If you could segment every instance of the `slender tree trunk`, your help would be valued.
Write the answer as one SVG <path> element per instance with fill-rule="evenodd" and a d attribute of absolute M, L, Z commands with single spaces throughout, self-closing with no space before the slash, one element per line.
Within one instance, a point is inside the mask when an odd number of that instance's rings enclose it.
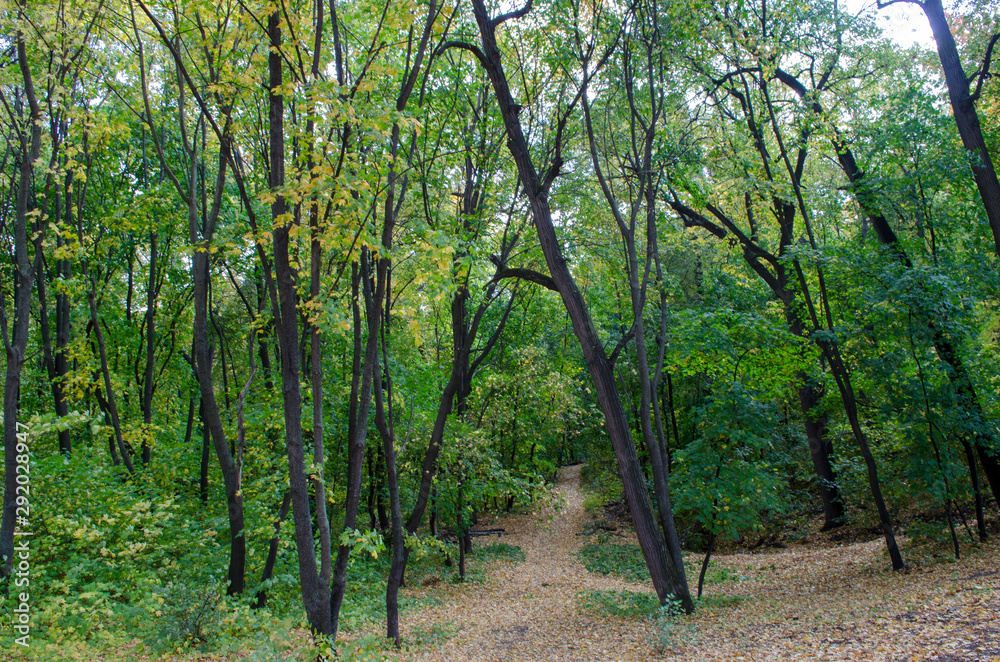
<path fill-rule="evenodd" d="M 290 506 L 290 493 L 286 490 L 283 496 L 278 515 L 274 523 L 274 533 L 269 542 L 269 548 L 262 574 L 261 584 L 265 583 L 273 577 L 273 571 L 275 566 L 279 543 L 280 526 L 286 517 Z M 267 606 L 267 594 L 265 589 L 260 589 L 257 594 L 254 609 L 261 609 Z"/>
<path fill-rule="evenodd" d="M 699 575 L 697 591 L 698 598 L 701 598 L 703 591 L 703 587 L 705 578 L 712 554 L 715 548 L 717 535 L 713 532 L 710 536 L 709 544 L 704 558 Z"/>
<path fill-rule="evenodd" d="M 60 288 L 56 293 L 56 348 L 54 358 L 54 371 L 53 390 L 56 400 L 55 406 L 57 415 L 61 417 L 68 415 L 68 405 L 63 385 L 69 373 L 69 367 L 67 357 L 67 351 L 71 338 L 71 314 L 70 298 L 68 294 Z M 59 430 L 59 447 L 61 452 L 67 455 L 71 453 L 71 443 L 69 430 Z M 71 276 L 70 260 L 61 260 L 56 263 L 57 275 L 67 281 Z M 62 238 L 57 237 L 57 246 L 62 245 Z M 67 208 L 67 215 L 71 214 L 71 210 Z"/>
<path fill-rule="evenodd" d="M 208 329 L 209 318 L 208 299 L 210 280 L 209 250 L 226 177 L 226 146 L 223 145 L 219 160 L 219 167 L 212 210 L 205 220 L 204 229 L 199 229 L 194 167 L 195 159 L 191 158 L 189 205 L 188 211 L 191 240 L 196 247 L 193 253 L 191 270 L 194 289 L 194 307 L 193 338 L 195 349 L 196 372 L 198 377 L 204 422 L 209 431 L 222 472 L 227 502 L 227 512 L 230 528 L 230 559 L 227 594 L 241 594 L 244 589 L 246 553 L 242 494 L 239 488 L 237 467 L 225 433 L 213 386 L 213 354 Z"/>
<path fill-rule="evenodd" d="M 400 644 L 398 591 L 402 582 L 406 558 L 406 549 L 399 492 L 394 445 L 394 431 L 390 416 L 387 420 L 386 407 L 382 394 L 381 370 L 376 370 L 375 394 L 376 414 L 375 422 L 382 438 L 386 480 L 388 486 L 392 533 L 392 562 L 386 588 L 387 627 L 386 636 L 394 640 L 397 648 Z M 387 390 L 388 407 L 391 407 L 391 382 Z M 387 346 L 383 350 L 383 355 L 387 354 Z"/>
<path fill-rule="evenodd" d="M 8 310 L 0 292 L 0 321 L 6 358 L 3 404 L 5 475 L 3 511 L 0 523 L 0 559 L 4 563 L 0 570 L 0 577 L 10 577 L 13 568 L 18 458 L 18 404 L 20 395 L 21 371 L 25 359 L 29 330 L 33 266 L 28 254 L 28 227 L 27 222 L 30 192 L 34 165 L 39 157 L 41 146 L 40 112 L 33 87 L 23 34 L 17 34 L 17 58 L 30 111 L 28 126 L 30 134 L 20 134 L 18 180 L 14 214 L 14 286 L 13 329 L 8 326 Z M 36 254 L 34 268 L 38 267 L 40 255 Z"/>
<path fill-rule="evenodd" d="M 969 88 L 969 79 L 964 72 L 955 41 L 943 9 L 942 0 L 924 0 L 919 4 L 927 17 L 935 39 L 946 82 L 955 121 L 964 146 L 968 153 L 975 181 L 981 197 L 993 235 L 996 251 L 1000 256 L 1000 184 L 983 136 L 975 103 Z"/>
<path fill-rule="evenodd" d="M 87 293 L 93 327 L 98 350 L 106 400 L 116 442 L 124 464 L 131 475 L 135 473 L 129 450 L 126 446 L 123 438 L 119 416 L 110 377 L 106 348 L 97 308 L 94 290 L 97 284 L 92 281 L 91 288 Z"/>
<path fill-rule="evenodd" d="M 211 443 L 211 436 L 208 424 L 205 417 L 204 402 L 199 398 L 199 420 L 201 424 L 202 435 L 199 480 L 199 495 L 203 504 L 208 504 L 209 478 L 209 467 Z"/>
<path fill-rule="evenodd" d="M 142 459 L 143 465 L 148 465 L 151 459 L 151 448 L 146 436 L 149 432 L 152 419 L 152 400 L 154 389 L 154 372 L 155 366 L 154 355 L 156 342 L 155 329 L 155 312 L 157 296 L 156 280 L 157 258 L 157 232 L 150 232 L 150 256 L 149 273 L 147 285 L 146 322 L 146 355 L 142 399 L 143 420 L 145 428 L 142 444 Z"/>
<path fill-rule="evenodd" d="M 68 408 L 62 390 L 62 380 L 57 376 L 51 340 L 50 319 L 48 313 L 48 303 L 46 293 L 46 283 L 42 268 L 36 270 L 35 278 L 39 305 L 39 324 L 42 342 L 43 359 L 53 398 L 56 414 L 60 419 L 68 415 Z M 71 447 L 68 430 L 59 429 L 59 442 L 60 452 L 67 456 L 71 454 Z M 40 250 L 40 246 L 36 246 L 36 250 Z M 61 262 L 57 261 L 57 265 Z"/>
<path fill-rule="evenodd" d="M 377 359 L 379 321 L 381 316 L 381 303 L 385 294 L 385 282 L 380 260 L 376 270 L 376 286 L 372 288 L 368 250 L 363 247 L 361 256 L 360 275 L 366 310 L 368 333 L 362 365 L 361 385 L 358 392 L 357 417 L 352 437 L 349 441 L 347 493 L 345 512 L 344 531 L 350 531 L 356 527 L 357 514 L 360 503 L 367 431 Z M 339 615 L 346 589 L 348 563 L 351 547 L 340 545 L 334 566 L 331 593 L 332 633 L 335 638 L 339 623 Z M 360 321 L 356 315 L 356 322 Z"/>
<path fill-rule="evenodd" d="M 623 483 L 625 495 L 634 519 L 637 536 L 659 599 L 664 605 L 670 598 L 680 599 L 686 611 L 694 608 L 683 573 L 683 567 L 675 568 L 667 553 L 650 501 L 612 369 L 592 321 L 587 307 L 571 273 L 554 228 L 547 192 L 536 171 L 519 120 L 520 107 L 513 100 L 501 62 L 501 54 L 495 38 L 496 24 L 489 14 L 483 0 L 473 0 L 473 7 L 482 42 L 481 63 L 488 75 L 502 114 L 508 138 L 508 148 L 517 166 L 520 180 L 528 199 L 539 240 L 547 265 L 569 315 L 595 386 Z"/>
<path fill-rule="evenodd" d="M 281 373 L 287 456 L 289 465 L 289 489 L 294 523 L 302 599 L 311 628 L 315 631 L 326 634 L 331 632 L 329 593 L 320 590 L 320 576 L 317 570 L 301 420 L 302 401 L 300 383 L 300 363 L 296 271 L 292 264 L 290 223 L 285 197 L 278 192 L 285 182 L 284 107 L 281 89 L 283 78 L 281 18 L 277 12 L 268 15 L 268 31 L 271 48 L 269 56 L 269 129 L 270 187 L 275 195 L 271 210 L 275 276 L 279 305 L 277 331 L 281 353 Z"/>

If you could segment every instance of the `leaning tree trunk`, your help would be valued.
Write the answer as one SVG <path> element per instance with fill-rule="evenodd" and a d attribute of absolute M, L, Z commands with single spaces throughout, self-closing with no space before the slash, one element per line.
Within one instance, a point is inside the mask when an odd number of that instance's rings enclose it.
<path fill-rule="evenodd" d="M 352 425 L 348 451 L 348 470 L 344 525 L 343 531 L 349 531 L 355 528 L 360 502 L 367 432 L 377 358 L 378 328 L 382 302 L 385 295 L 385 275 L 380 260 L 376 269 L 376 286 L 372 288 L 368 248 L 362 248 L 359 278 L 366 306 L 368 336 L 364 348 L 364 355 L 360 362 L 355 357 L 355 364 L 361 370 L 360 387 L 356 392 L 357 402 L 352 401 L 351 408 L 358 413 Z M 350 552 L 350 546 L 341 545 L 338 549 L 337 557 L 333 567 L 330 604 L 332 636 L 336 637 L 339 624 L 339 615 L 346 589 L 348 564 Z M 355 353 L 360 347 L 360 313 L 355 302 Z"/>
<path fill-rule="evenodd" d="M 686 582 L 682 582 L 683 574 L 673 567 L 652 509 L 644 478 L 611 366 L 582 296 L 571 273 L 555 231 L 548 201 L 548 187 L 542 184 L 532 160 L 519 118 L 520 107 L 513 100 L 502 64 L 495 33 L 498 22 L 490 16 L 483 0 L 473 0 L 474 13 L 478 25 L 483 49 L 477 54 L 489 78 L 502 114 L 508 138 L 508 148 L 515 162 L 522 185 L 527 196 L 539 240 L 547 265 L 569 315 L 595 386 L 623 483 L 625 495 L 633 517 L 637 535 L 653 584 L 661 603 L 678 598 L 688 611 L 694 608 Z M 509 14 L 500 19 L 514 18 Z"/>
<path fill-rule="evenodd" d="M 983 136 L 974 100 L 969 88 L 969 79 L 965 75 L 954 39 L 942 6 L 942 0 L 923 0 L 920 5 L 927 17 L 934 36 L 946 81 L 954 118 L 965 149 L 969 152 L 970 164 L 987 216 L 993 234 L 996 250 L 1000 256 L 1000 184 Z"/>
<path fill-rule="evenodd" d="M 982 431 L 987 430 L 986 419 L 971 379 L 951 339 L 945 335 L 940 326 L 934 319 L 928 319 L 928 325 L 938 357 L 947 366 L 946 373 L 956 394 L 973 416 L 975 446 L 996 501 L 1000 505 L 1000 459 L 993 451 L 992 436 Z M 891 226 L 879 209 L 875 194 L 857 163 L 852 150 L 834 125 L 831 137 L 841 167 L 850 182 L 852 192 L 862 211 L 871 223 L 881 243 L 890 249 L 894 257 L 907 269 L 912 268 L 912 263 Z M 961 443 L 966 453 L 977 506 L 977 523 L 981 539 L 985 539 L 986 533 L 983 517 L 982 498 L 974 456 L 969 442 L 962 438 Z M 778 79 L 792 90 L 801 98 L 806 98 L 808 94 L 806 87 L 798 79 L 779 68 L 775 74 Z M 813 113 L 822 116 L 826 114 L 823 107 L 814 94 L 811 106 Z"/>

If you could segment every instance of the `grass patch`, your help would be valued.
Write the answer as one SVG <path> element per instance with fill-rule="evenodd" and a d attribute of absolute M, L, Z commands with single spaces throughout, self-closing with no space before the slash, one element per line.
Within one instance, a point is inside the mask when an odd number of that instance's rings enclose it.
<path fill-rule="evenodd" d="M 578 598 L 581 608 L 596 615 L 616 616 L 627 618 L 645 617 L 655 613 L 660 606 L 657 597 L 654 595 L 629 591 L 599 590 L 587 590 L 578 593 Z"/>
<path fill-rule="evenodd" d="M 439 646 L 457 633 L 458 627 L 454 624 L 450 622 L 434 623 L 427 625 L 421 625 L 414 628 L 406 638 L 406 644 L 408 649 L 412 650 L 429 648 L 433 648 Z"/>
<path fill-rule="evenodd" d="M 648 581 L 649 575 L 644 558 L 638 545 L 630 544 L 595 543 L 584 546 L 578 553 L 578 558 L 587 570 L 597 574 L 618 576 L 629 581 L 642 582 Z"/>
<path fill-rule="evenodd" d="M 525 552 L 518 546 L 502 542 L 494 542 L 477 549 L 475 554 L 485 561 L 503 561 L 515 563 L 515 564 L 524 562 L 526 558 Z"/>
<path fill-rule="evenodd" d="M 720 596 L 704 595 L 696 601 L 698 608 L 705 608 L 709 609 L 714 608 L 735 606 L 747 599 L 745 596 Z"/>

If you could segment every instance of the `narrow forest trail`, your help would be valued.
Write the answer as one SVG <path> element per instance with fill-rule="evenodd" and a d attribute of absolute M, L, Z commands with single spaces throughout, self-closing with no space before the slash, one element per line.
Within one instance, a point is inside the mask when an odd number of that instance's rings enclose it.
<path fill-rule="evenodd" d="M 956 562 L 926 563 L 904 573 L 892 573 L 881 541 L 839 545 L 835 543 L 713 558 L 715 577 L 694 615 L 678 620 L 673 626 L 666 651 L 653 646 L 659 629 L 651 618 L 625 618 L 595 615 L 581 608 L 578 593 L 589 590 L 652 592 L 652 586 L 589 573 L 574 556 L 588 540 L 581 533 L 587 521 L 580 484 L 580 466 L 561 468 L 556 491 L 565 503 L 559 510 L 505 517 L 497 523 L 507 529 L 503 541 L 520 547 L 527 555 L 524 563 L 503 563 L 491 570 L 483 583 L 445 584 L 405 589 L 412 595 L 431 594 L 437 603 L 402 618 L 403 640 L 426 639 L 427 644 L 390 655 L 393 659 L 447 662 L 558 661 L 620 662 L 644 660 L 683 661 L 771 661 L 1000 662 L 1000 544 L 995 539 Z M 688 577 L 693 589 L 697 577 Z"/>
<path fill-rule="evenodd" d="M 580 484 L 581 465 L 561 468 L 555 491 L 564 502 L 557 512 L 518 515 L 502 519 L 506 532 L 501 541 L 520 547 L 526 554 L 524 563 L 503 566 L 493 571 L 482 586 L 465 586 L 446 600 L 447 604 L 422 611 L 418 620 L 425 625 L 429 619 L 454 633 L 447 641 L 431 650 L 405 654 L 404 659 L 463 661 L 552 660 L 585 662 L 625 659 L 647 659 L 650 650 L 647 634 L 649 624 L 611 618 L 601 619 L 580 611 L 577 594 L 587 590 L 626 590 L 652 592 L 652 585 L 637 584 L 588 572 L 574 556 L 586 540 L 580 533 L 587 519 Z M 408 619 L 404 619 L 404 639 Z"/>

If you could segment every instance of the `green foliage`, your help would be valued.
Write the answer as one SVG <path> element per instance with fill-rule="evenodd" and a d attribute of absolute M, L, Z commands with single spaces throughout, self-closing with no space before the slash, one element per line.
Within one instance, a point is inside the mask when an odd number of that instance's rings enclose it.
<path fill-rule="evenodd" d="M 680 601 L 668 598 L 665 604 L 657 606 L 657 610 L 654 619 L 654 646 L 661 652 L 665 651 L 682 635 L 691 633 L 691 624 L 683 622 L 686 615 Z"/>
<path fill-rule="evenodd" d="M 205 502 L 199 493 L 202 425 L 191 362 L 194 235 L 206 231 L 210 208 L 219 212 L 209 258 L 211 375 L 226 439 L 236 445 L 236 399 L 256 366 L 244 404 L 241 466 L 248 586 L 257 582 L 287 481 L 284 415 L 271 295 L 258 251 L 273 258 L 271 204 L 279 191 L 291 207 L 290 255 L 303 276 L 314 238 L 319 252 L 319 295 L 298 278 L 297 331 L 320 330 L 326 458 L 322 468 L 336 544 L 354 548 L 341 629 L 368 626 L 383 617 L 388 555 L 375 524 L 342 534 L 355 331 L 366 334 L 368 309 L 354 322 L 350 273 L 362 250 L 393 262 L 380 360 L 396 447 L 403 512 L 412 507 L 453 354 L 453 336 L 481 321 L 468 395 L 447 420 L 433 491 L 436 514 L 449 529 L 467 529 L 474 513 L 544 503 L 557 466 L 586 459 L 587 512 L 623 498 L 599 405 L 558 295 L 496 273 L 497 263 L 544 272 L 487 80 L 470 52 L 452 49 L 414 79 L 420 100 L 398 110 L 400 82 L 413 61 L 412 40 L 423 4 L 353 1 L 337 4 L 344 47 L 335 53 L 329 28 L 314 42 L 314 8 L 301 3 L 283 12 L 286 184 L 274 191 L 266 126 L 268 45 L 264 4 L 223 13 L 183 0 L 161 16 L 200 96 L 195 102 L 148 18 L 117 3 L 71 2 L 22 4 L 0 16 L 10 46 L 21 33 L 40 105 L 43 150 L 28 179 L 29 251 L 39 266 L 17 405 L 31 435 L 31 527 L 44 542 L 32 551 L 37 659 L 93 659 L 136 638 L 166 649 L 226 648 L 241 635 L 257 639 L 260 655 L 278 657 L 302 615 L 291 520 L 283 524 L 265 612 L 248 612 L 249 596 L 223 599 L 229 531 L 217 460 L 210 445 Z M 1000 406 L 1000 283 L 988 224 L 939 84 L 916 55 L 882 42 L 870 18 L 839 13 L 832 3 L 779 1 L 762 16 L 737 3 L 721 14 L 681 2 L 658 6 L 654 25 L 644 6 L 545 4 L 524 19 L 504 22 L 501 49 L 512 59 L 513 91 L 531 128 L 531 156 L 560 174 L 549 192 L 560 236 L 607 353 L 616 352 L 616 383 L 636 431 L 640 429 L 637 347 L 664 361 L 654 405 L 672 461 L 671 491 L 680 527 L 692 547 L 701 533 L 734 539 L 814 505 L 814 479 L 802 431 L 803 416 L 827 416 L 841 496 L 854 519 L 874 523 L 866 471 L 817 340 L 835 342 L 846 364 L 893 516 L 898 520 L 972 498 L 962 440 L 996 438 Z M 0 122 L 12 151 L 0 170 L 5 228 L 17 212 L 26 91 L 21 66 L 0 67 L 0 88 L 12 107 Z M 646 204 L 636 184 L 641 173 L 657 172 L 638 230 L 658 246 L 636 241 L 632 258 L 598 185 L 580 117 L 581 98 L 592 103 L 596 150 L 623 211 Z M 600 541 L 579 552 L 589 570 L 646 581 L 639 548 Z M 956 8 L 959 46 L 966 61 L 978 61 L 995 28 L 995 10 Z M 412 536 L 409 577 L 435 576 L 455 547 L 433 538 Z M 108 454 L 113 394 L 124 442 L 136 458 L 147 443 L 153 460 L 131 477 Z M 656 110 L 649 165 L 627 150 L 634 137 L 629 99 Z M 1000 90 L 994 76 L 977 102 L 990 147 L 1000 142 Z M 866 199 L 890 222 L 911 265 L 879 243 L 858 203 Z M 5 319 L 14 320 L 15 249 L 6 231 L 0 280 Z M 950 547 L 948 530 L 930 516 L 907 527 L 917 547 Z M 375 453 L 363 479 L 373 523 L 388 491 Z M 800 77 L 809 61 L 830 74 L 804 97 L 777 78 L 779 69 Z M 464 9 L 431 25 L 430 41 L 476 31 Z M 498 542 L 475 550 L 472 560 L 523 562 L 522 550 Z M 726 227 L 707 233 L 669 207 L 681 199 Z M 796 392 L 805 375 L 826 392 L 816 412 L 802 413 Z M 657 79 L 625 85 L 647 37 Z M 650 273 L 645 309 L 634 311 L 627 276 Z M 589 61 L 590 93 L 580 97 L 581 53 L 609 53 L 597 71 Z M 307 457 L 318 437 L 307 412 L 314 399 L 302 365 Z M 837 163 L 850 146 L 865 181 L 851 185 Z M 106 336 L 110 393 L 101 374 L 94 328 Z M 144 374 L 149 312 L 154 314 L 153 373 Z M 382 642 L 362 640 L 343 656 L 378 656 Z M 398 215 L 386 250 L 380 225 L 393 201 Z M 348 90 L 336 81 L 337 56 L 348 58 Z M 636 313 L 646 321 L 646 338 L 628 335 Z M 463 304 L 466 321 L 452 328 L 451 308 Z M 305 72 L 317 44 L 319 80 Z M 67 408 L 55 414 L 53 377 Z M 404 177 L 389 196 L 388 168 Z M 491 355 L 478 354 L 503 324 Z M 86 298 L 92 289 L 98 310 L 92 321 Z M 10 599 L 0 598 L 0 619 L 9 618 Z M 67 457 L 57 449 L 60 435 L 73 446 Z M 154 387 L 146 422 L 144 387 Z M 708 581 L 732 580 L 714 567 Z M 553 153 L 550 127 L 564 140 Z"/>
<path fill-rule="evenodd" d="M 758 399 L 739 382 L 718 385 L 709 403 L 696 411 L 698 437 L 674 454 L 673 495 L 677 516 L 692 519 L 710 533 L 734 539 L 761 526 L 763 516 L 784 510 L 787 506 L 780 470 L 782 466 L 776 438 L 776 415 L 772 407 Z"/>
<path fill-rule="evenodd" d="M 576 594 L 581 608 L 600 616 L 610 616 L 626 618 L 637 618 L 656 614 L 661 607 L 655 594 L 641 593 L 626 590 L 622 591 L 608 590 L 587 590 Z"/>
<path fill-rule="evenodd" d="M 583 546 L 578 553 L 578 558 L 588 571 L 604 575 L 615 575 L 627 580 L 637 582 L 643 582 L 648 580 L 648 571 L 640 548 L 634 544 L 620 544 L 608 542 L 599 542 Z"/>
<path fill-rule="evenodd" d="M 475 549 L 477 556 L 489 561 L 498 561 L 516 564 L 524 562 L 526 557 L 525 552 L 518 546 L 502 542 L 493 542 Z"/>
<path fill-rule="evenodd" d="M 220 604 L 223 596 L 214 582 L 204 586 L 190 586 L 170 583 L 154 592 L 155 599 L 161 604 L 162 615 L 159 619 L 163 625 L 158 638 L 176 644 L 183 648 L 190 645 L 209 644 L 218 636 L 221 622 Z"/>

